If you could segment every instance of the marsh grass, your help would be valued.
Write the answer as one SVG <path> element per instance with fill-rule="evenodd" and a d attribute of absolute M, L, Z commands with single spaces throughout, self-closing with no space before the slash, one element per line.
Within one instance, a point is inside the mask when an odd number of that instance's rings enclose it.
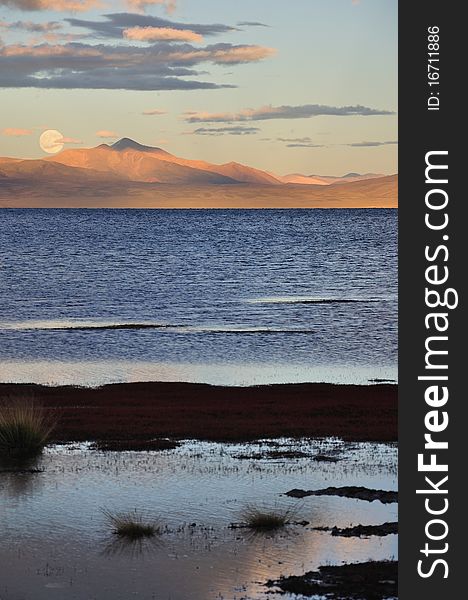
<path fill-rule="evenodd" d="M 136 511 L 122 512 L 116 512 L 106 509 L 101 509 L 113 533 L 123 539 L 132 540 L 138 540 L 144 538 L 153 537 L 161 533 L 161 527 L 157 522 L 148 520 L 140 513 Z"/>
<path fill-rule="evenodd" d="M 256 531 L 271 531 L 280 529 L 292 523 L 296 512 L 294 509 L 270 508 L 262 508 L 250 505 L 245 508 L 241 514 L 241 517 L 243 526 Z"/>
<path fill-rule="evenodd" d="M 40 454 L 49 439 L 55 424 L 50 418 L 43 407 L 35 403 L 32 399 L 24 398 L 12 398 L 0 403 L 0 455 L 6 456 L 31 457 Z"/>

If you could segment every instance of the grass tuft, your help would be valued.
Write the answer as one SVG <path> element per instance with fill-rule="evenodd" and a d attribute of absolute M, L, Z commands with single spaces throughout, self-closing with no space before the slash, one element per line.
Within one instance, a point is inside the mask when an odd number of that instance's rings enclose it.
<path fill-rule="evenodd" d="M 244 509 L 241 515 L 244 526 L 254 530 L 263 531 L 269 531 L 281 528 L 291 523 L 292 515 L 292 511 L 289 509 L 281 509 L 277 508 L 273 509 L 263 509 L 253 506 L 249 506 Z"/>
<path fill-rule="evenodd" d="M 147 537 L 152 537 L 162 532 L 161 528 L 156 522 L 146 521 L 141 513 L 135 511 L 115 513 L 107 509 L 101 509 L 112 531 L 112 533 L 126 539 L 132 540 L 136 540 Z"/>
<path fill-rule="evenodd" d="M 21 398 L 14 398 L 6 401 L 0 405 L 0 455 L 27 457 L 39 454 L 46 445 L 54 426 L 43 407 L 34 403 L 31 399 Z"/>

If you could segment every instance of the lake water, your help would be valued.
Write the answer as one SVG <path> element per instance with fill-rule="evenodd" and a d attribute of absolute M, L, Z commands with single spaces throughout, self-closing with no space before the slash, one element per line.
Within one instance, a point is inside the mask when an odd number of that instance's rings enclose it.
<path fill-rule="evenodd" d="M 397 337 L 397 210 L 5 210 L 0 212 L 0 381 L 30 381 L 53 384 L 70 383 L 93 385 L 117 381 L 174 380 L 238 385 L 306 381 L 369 383 L 370 379 L 396 379 Z"/>
<path fill-rule="evenodd" d="M 331 496 L 311 496 L 299 501 L 283 495 L 292 488 L 318 489 L 330 486 L 360 485 L 375 489 L 395 490 L 397 447 L 393 445 L 363 443 L 352 444 L 333 439 L 316 441 L 283 439 L 246 445 L 186 441 L 176 450 L 157 452 L 97 452 L 84 445 L 51 446 L 36 463 L 28 465 L 39 472 L 13 472 L 0 462 L 0 530 L 3 534 L 0 549 L 0 598 L 7 600 L 166 600 L 258 600 L 265 598 L 289 600 L 298 596 L 267 594 L 266 581 L 284 575 L 300 575 L 321 565 L 397 558 L 397 536 L 359 538 L 334 537 L 327 531 L 316 531 L 314 527 L 347 527 L 358 524 L 375 525 L 397 521 L 397 505 Z M 137 511 L 159 522 L 163 531 L 156 539 L 137 544 L 121 544 L 111 532 L 101 508 L 117 511 Z M 276 533 L 257 535 L 246 529 L 231 529 L 230 524 L 242 521 L 242 512 L 248 505 L 279 510 L 293 510 L 293 519 L 309 524 L 291 525 Z M 303 458 L 256 458 L 267 451 L 286 451 L 302 451 Z M 318 462 L 312 459 L 318 453 L 333 453 L 339 462 Z"/>

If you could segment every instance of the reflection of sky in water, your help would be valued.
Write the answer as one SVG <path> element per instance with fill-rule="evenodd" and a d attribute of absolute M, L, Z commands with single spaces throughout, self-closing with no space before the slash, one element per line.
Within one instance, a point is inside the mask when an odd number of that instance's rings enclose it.
<path fill-rule="evenodd" d="M 289 364 L 278 365 L 252 362 L 248 364 L 191 364 L 139 362 L 122 360 L 85 362 L 79 361 L 39 361 L 5 361 L 0 364 L 0 382 L 38 383 L 48 385 L 87 385 L 93 387 L 110 383 L 153 381 L 206 383 L 214 385 L 259 385 L 264 384 L 317 382 L 367 384 L 376 379 L 397 381 L 397 366 L 332 366 L 328 365 L 312 366 Z"/>
<path fill-rule="evenodd" d="M 382 444 L 344 444 L 335 440 L 302 443 L 283 440 L 283 445 L 313 454 L 333 450 L 343 458 L 339 463 L 321 463 L 308 458 L 271 460 L 239 459 L 235 456 L 246 452 L 246 446 L 209 443 L 187 443 L 177 450 L 159 453 L 98 453 L 85 448 L 57 447 L 49 449 L 36 466 L 45 472 L 30 474 L 2 474 L 0 480 L 0 527 L 3 543 L 0 549 L 2 584 L 8 599 L 45 600 L 64 597 L 73 599 L 126 600 L 134 594 L 143 599 L 204 600 L 263 597 L 265 589 L 256 583 L 284 574 L 298 574 L 322 564 L 393 557 L 397 553 L 396 536 L 362 539 L 333 537 L 328 533 L 312 531 L 306 527 L 290 527 L 275 536 L 255 536 L 247 531 L 229 529 L 229 524 L 238 521 L 243 508 L 249 503 L 267 507 L 295 508 L 298 520 L 309 520 L 312 526 L 375 524 L 397 520 L 397 506 L 335 497 L 310 497 L 298 502 L 281 494 L 292 488 L 315 489 L 332 485 L 360 485 L 380 489 L 396 489 L 396 447 Z M 161 520 L 168 529 L 158 540 L 140 547 L 108 546 L 115 540 L 107 533 L 101 507 L 122 511 L 137 508 Z M 260 451 L 262 447 L 256 446 L 247 450 Z"/>

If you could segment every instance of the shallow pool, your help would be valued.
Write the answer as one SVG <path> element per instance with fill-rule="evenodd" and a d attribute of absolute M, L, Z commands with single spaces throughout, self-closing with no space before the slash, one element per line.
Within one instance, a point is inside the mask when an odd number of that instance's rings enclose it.
<path fill-rule="evenodd" d="M 359 524 L 378 524 L 397 520 L 397 505 L 328 496 L 311 496 L 299 501 L 284 495 L 291 488 L 317 489 L 329 486 L 357 485 L 386 490 L 397 489 L 397 450 L 395 445 L 344 443 L 337 439 L 296 441 L 284 439 L 253 444 L 226 444 L 185 441 L 178 449 L 161 452 L 97 452 L 87 444 L 49 447 L 35 464 L 23 465 L 20 472 L 0 463 L 0 600 L 127 600 L 131 598 L 146 600 L 230 600 L 276 598 L 275 594 L 266 595 L 265 581 L 284 575 L 299 574 L 324 564 L 395 558 L 397 553 L 397 535 L 367 539 L 334 537 L 328 532 L 313 530 L 319 526 L 347 526 Z M 118 512 L 137 510 L 160 525 L 163 532 L 154 538 L 135 544 L 123 544 L 110 530 L 102 508 Z M 254 534 L 248 528 L 232 529 L 230 524 L 242 522 L 242 512 L 248 506 L 292 511 L 294 521 L 308 521 L 308 525 L 289 525 L 276 534 Z M 339 462 L 320 462 L 313 459 L 316 454 L 333 455 Z M 290 455 L 298 451 L 306 456 L 298 458 L 271 458 L 286 450 Z"/>

